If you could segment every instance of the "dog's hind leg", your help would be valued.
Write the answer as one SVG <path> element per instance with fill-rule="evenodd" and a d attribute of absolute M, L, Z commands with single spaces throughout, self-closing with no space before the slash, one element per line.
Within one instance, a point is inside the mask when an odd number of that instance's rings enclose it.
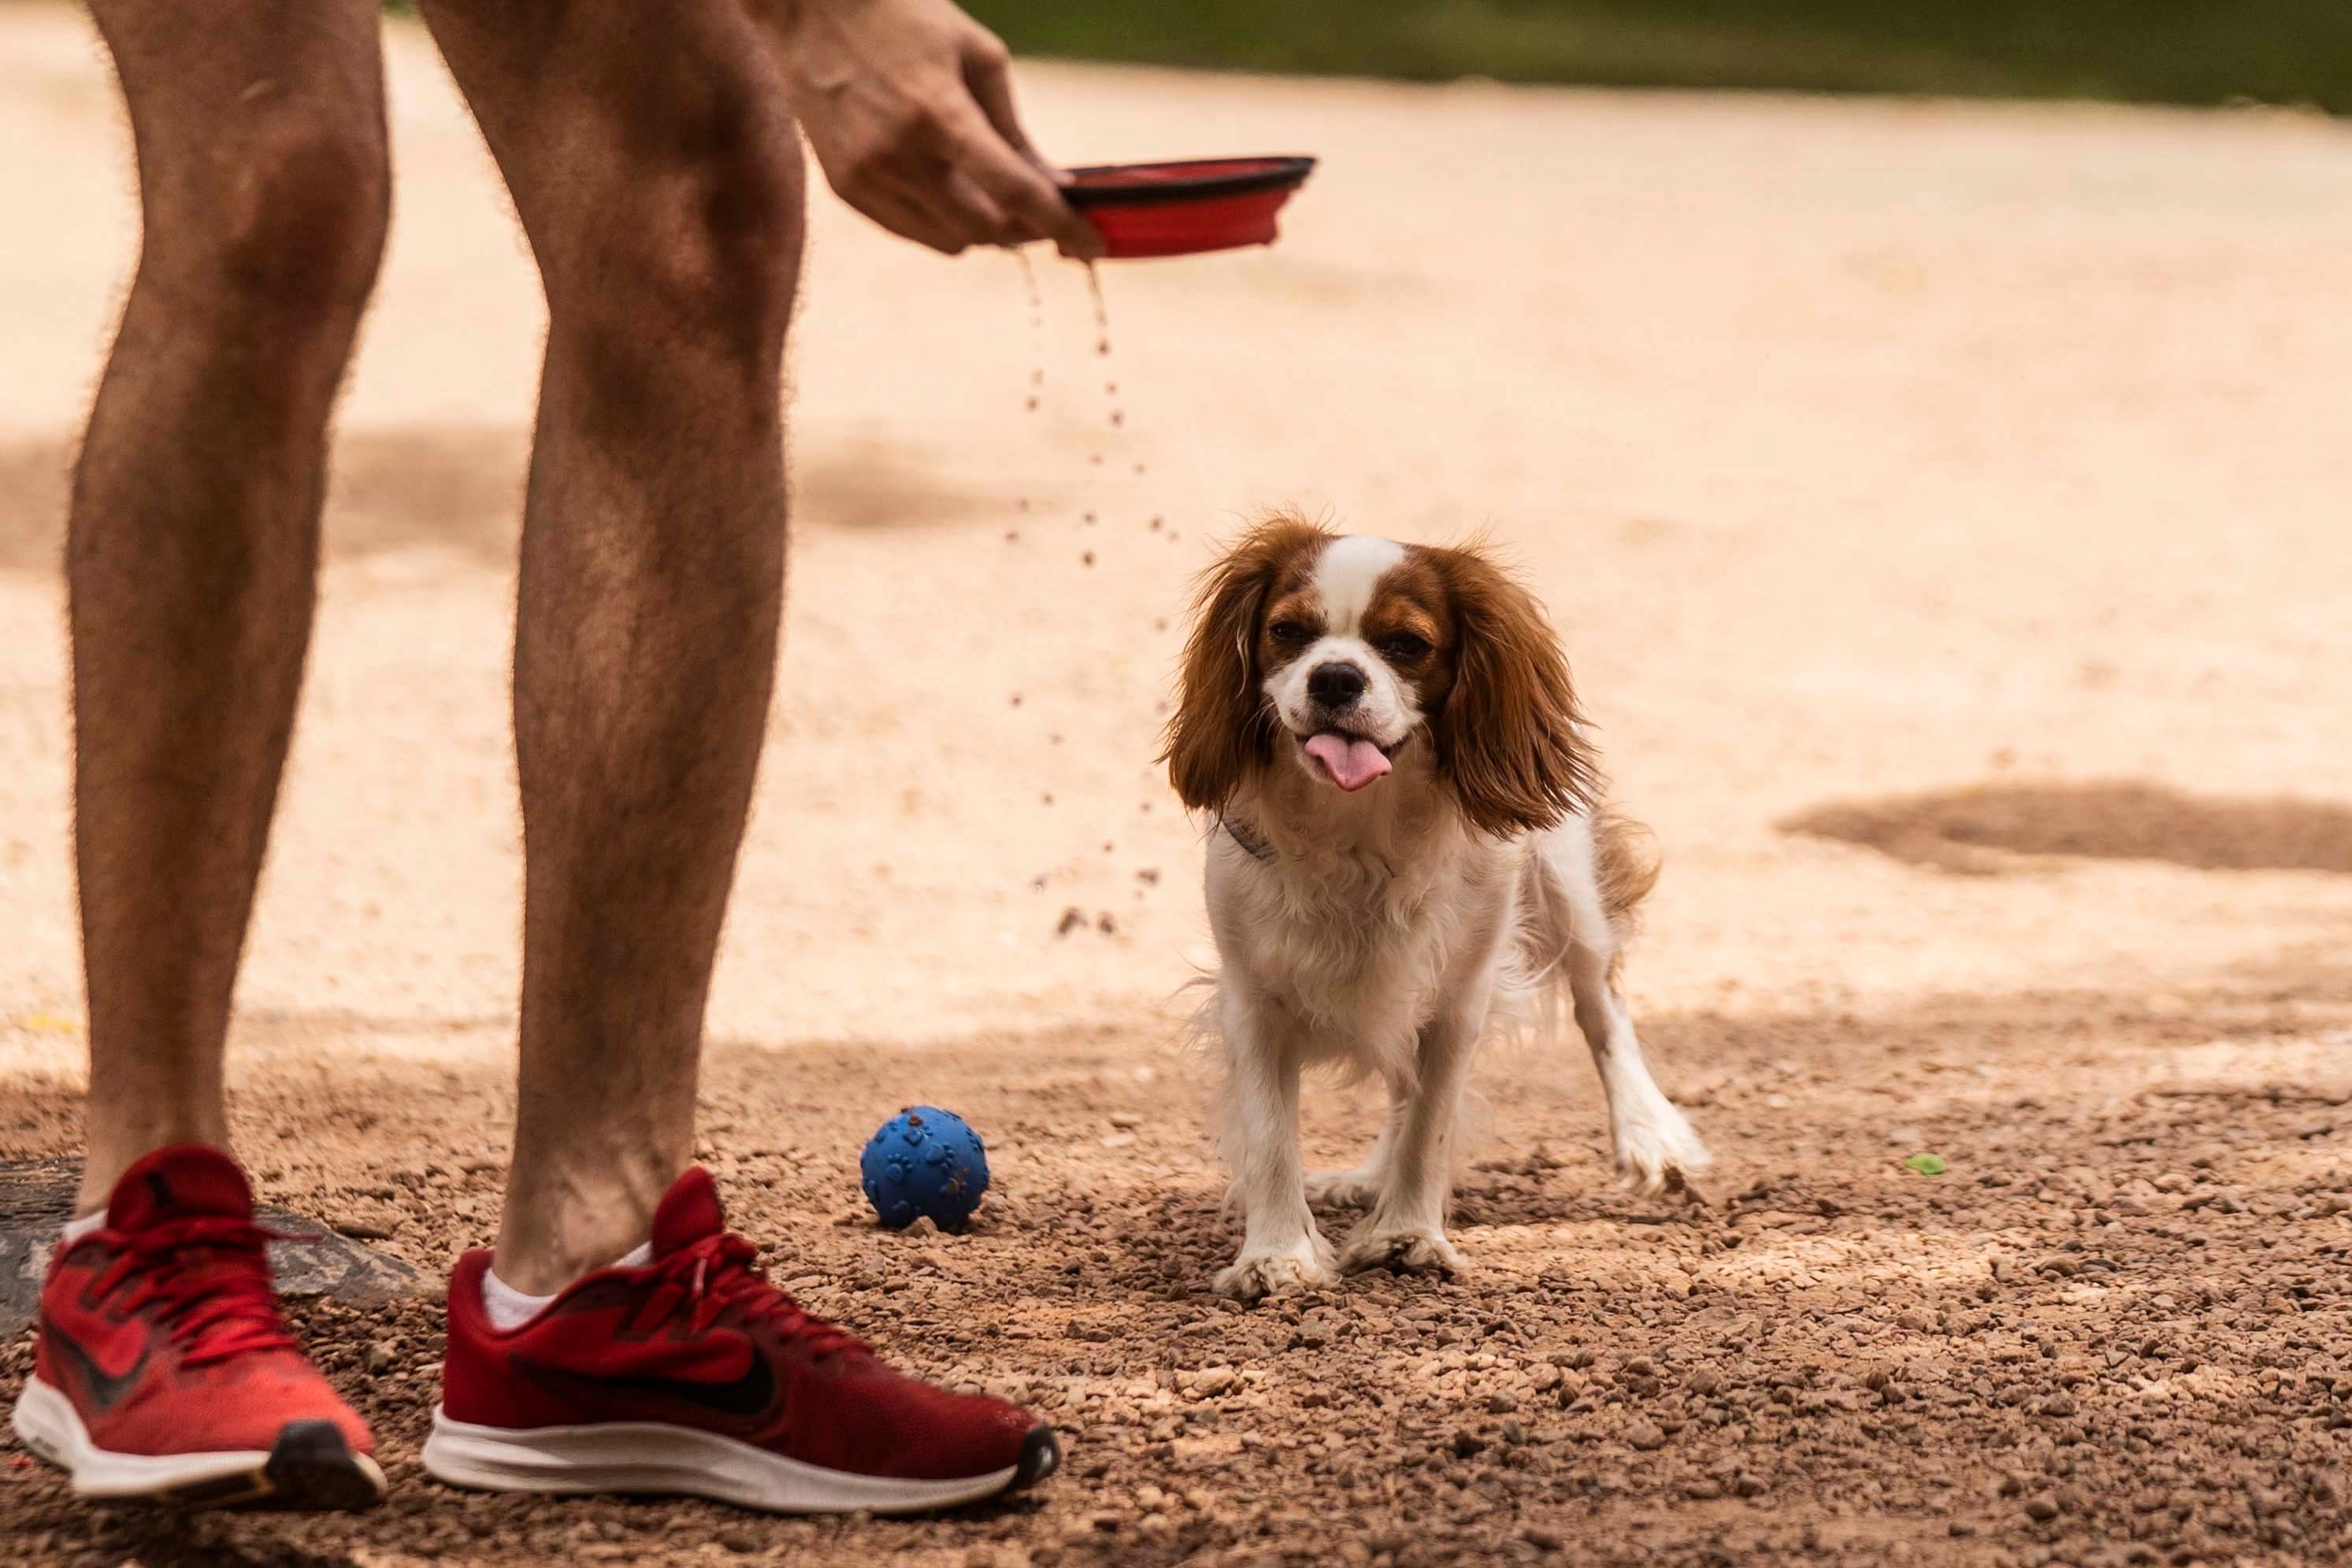
<path fill-rule="evenodd" d="M 1612 956 L 1606 948 L 1589 947 L 1580 942 L 1571 952 L 1570 969 L 1576 1019 L 1591 1051 L 1608 1103 L 1615 1166 L 1629 1185 L 1644 1193 L 1656 1193 L 1706 1167 L 1713 1160 L 1682 1113 L 1665 1097 L 1648 1070 L 1631 1017 L 1611 975 Z"/>
<path fill-rule="evenodd" d="M 1647 873 L 1639 874 L 1631 898 L 1607 885 L 1601 862 L 1614 859 L 1620 873 L 1627 852 L 1622 841 L 1601 844 L 1589 819 L 1579 818 L 1545 837 L 1538 850 L 1544 904 L 1533 924 L 1553 963 L 1564 965 L 1575 1020 L 1591 1051 L 1606 1097 L 1615 1165 L 1630 1186 L 1654 1194 L 1711 1165 L 1711 1157 L 1684 1115 L 1665 1096 L 1652 1076 L 1617 981 L 1622 930 L 1629 923 L 1632 903 L 1646 891 Z M 1600 833 L 1623 833 L 1622 826 L 1603 818 Z"/>

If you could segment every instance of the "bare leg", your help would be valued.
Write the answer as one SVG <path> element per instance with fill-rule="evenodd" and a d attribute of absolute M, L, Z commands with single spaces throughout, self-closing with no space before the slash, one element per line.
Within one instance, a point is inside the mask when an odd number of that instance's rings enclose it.
<path fill-rule="evenodd" d="M 376 7 L 370 0 L 236 0 L 206 7 L 198 47 L 185 8 L 152 0 L 91 0 L 127 99 L 136 143 L 144 227 L 139 269 L 95 405 L 73 487 L 68 559 L 74 680 L 76 837 L 92 1043 L 82 1210 L 100 1206 L 124 1167 L 171 1142 L 226 1143 L 221 1061 L 236 977 L 296 706 L 312 612 L 329 413 L 373 278 L 386 223 L 388 182 Z"/>
<path fill-rule="evenodd" d="M 1220 1019 L 1230 1074 L 1225 1144 L 1245 1222 L 1244 1242 L 1234 1262 L 1216 1276 L 1213 1286 L 1224 1295 L 1249 1301 L 1285 1288 L 1334 1283 L 1330 1252 L 1307 1208 L 1297 1126 L 1299 1072 L 1297 1059 L 1282 1020 L 1273 1009 L 1228 982 L 1220 995 Z"/>
<path fill-rule="evenodd" d="M 527 862 L 519 1126 L 496 1270 L 524 1291 L 547 1292 L 642 1242 L 660 1193 L 691 1158 L 697 1070 L 707 994 L 771 698 L 782 600 L 784 540 L 781 353 L 799 262 L 803 188 L 798 150 L 768 47 L 733 0 L 638 7 L 549 0 L 428 0 L 424 14 L 506 177 L 546 287 L 551 321 L 526 514 L 516 652 L 515 706 Z"/>

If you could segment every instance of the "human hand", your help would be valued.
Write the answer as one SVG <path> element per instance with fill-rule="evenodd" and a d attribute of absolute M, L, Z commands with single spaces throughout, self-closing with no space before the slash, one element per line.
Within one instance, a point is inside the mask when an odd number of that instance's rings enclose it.
<path fill-rule="evenodd" d="M 1088 260 L 1102 254 L 1102 237 L 1061 198 L 1056 172 L 1032 147 L 1017 121 L 1005 46 L 949 0 L 751 0 L 778 42 L 791 104 L 831 185 L 847 204 L 890 231 L 951 256 L 975 244 L 1010 246 L 1051 238 L 1065 256 Z"/>

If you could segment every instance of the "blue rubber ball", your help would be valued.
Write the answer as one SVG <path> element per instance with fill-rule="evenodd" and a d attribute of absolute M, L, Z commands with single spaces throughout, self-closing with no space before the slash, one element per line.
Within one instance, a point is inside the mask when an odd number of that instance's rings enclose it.
<path fill-rule="evenodd" d="M 929 1105 L 907 1108 L 880 1127 L 866 1145 L 861 1160 L 862 1186 L 885 1228 L 900 1229 L 925 1215 L 942 1229 L 960 1230 L 979 1206 L 991 1182 L 984 1147 L 977 1133 L 958 1115 Z"/>

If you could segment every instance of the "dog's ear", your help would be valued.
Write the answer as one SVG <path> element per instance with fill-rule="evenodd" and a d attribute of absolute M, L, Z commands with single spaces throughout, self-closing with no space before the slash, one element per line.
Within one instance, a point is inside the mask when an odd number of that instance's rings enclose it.
<path fill-rule="evenodd" d="M 1169 765 L 1171 780 L 1186 808 L 1216 812 L 1273 757 L 1275 718 L 1262 686 L 1255 650 L 1262 615 L 1282 571 L 1328 538 L 1324 530 L 1294 516 L 1278 514 L 1256 524 L 1201 579 L 1181 668 L 1177 706 L 1167 728 L 1161 759 Z"/>
<path fill-rule="evenodd" d="M 1465 816 L 1481 829 L 1497 835 L 1544 830 L 1592 802 L 1598 780 L 1565 655 L 1538 603 L 1529 592 L 1475 549 L 1432 551 L 1448 582 L 1455 629 L 1454 681 L 1431 727 L 1439 768 L 1451 782 Z"/>

